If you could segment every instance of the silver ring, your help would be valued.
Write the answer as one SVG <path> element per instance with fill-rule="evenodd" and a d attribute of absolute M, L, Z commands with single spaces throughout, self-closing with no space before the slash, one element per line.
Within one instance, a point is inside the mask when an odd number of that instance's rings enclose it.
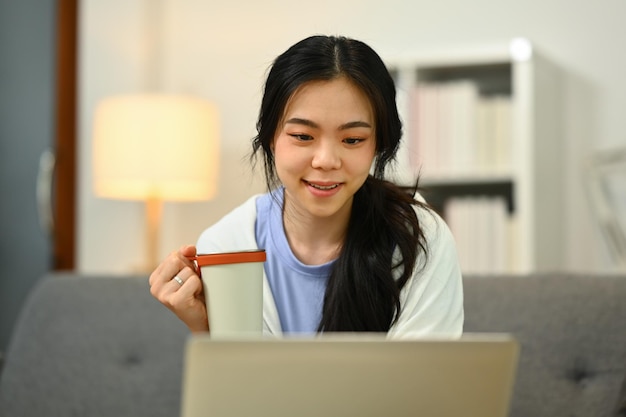
<path fill-rule="evenodd" d="M 182 286 L 184 282 L 181 278 L 176 275 L 176 276 L 173 277 L 173 280 L 177 282 L 180 286 Z"/>

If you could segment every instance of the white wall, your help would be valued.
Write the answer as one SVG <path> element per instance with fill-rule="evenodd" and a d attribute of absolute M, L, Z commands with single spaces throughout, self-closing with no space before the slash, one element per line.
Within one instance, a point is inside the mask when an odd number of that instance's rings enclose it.
<path fill-rule="evenodd" d="M 242 160 L 246 156 L 254 129 L 264 74 L 273 58 L 294 42 L 313 33 L 343 34 L 366 41 L 385 58 L 442 48 L 479 47 L 485 44 L 502 43 L 516 36 L 525 36 L 563 71 L 563 107 L 564 158 L 566 181 L 566 256 L 569 270 L 603 270 L 612 268 L 603 243 L 591 217 L 582 185 L 581 162 L 591 150 L 626 144 L 623 110 L 626 106 L 626 56 L 623 52 L 625 4 L 622 0 L 601 0 L 583 5 L 563 0 L 529 0 L 522 2 L 487 0 L 443 0 L 438 2 L 395 0 L 322 0 L 310 3 L 281 0 L 247 1 L 163 0 L 157 72 L 159 89 L 169 92 L 190 92 L 214 101 L 222 112 L 222 165 L 220 191 L 216 200 L 207 203 L 167 204 L 165 213 L 161 256 L 187 242 L 194 242 L 200 231 L 250 194 L 264 188 Z M 149 72 L 152 22 L 145 18 L 157 3 L 153 0 L 84 0 L 81 5 L 79 209 L 78 268 L 86 272 L 125 272 L 140 264 L 143 250 L 142 204 L 95 199 L 90 187 L 90 133 L 91 115 L 97 100 L 110 93 L 140 91 L 154 73 Z"/>

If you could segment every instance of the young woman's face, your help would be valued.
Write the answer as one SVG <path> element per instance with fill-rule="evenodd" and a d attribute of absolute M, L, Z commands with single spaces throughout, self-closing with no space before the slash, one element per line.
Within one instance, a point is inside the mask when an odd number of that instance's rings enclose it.
<path fill-rule="evenodd" d="M 374 118 L 369 100 L 363 92 L 343 77 L 329 81 L 316 81 L 305 84 L 296 91 L 287 104 L 283 118 L 278 126 L 273 144 L 276 172 L 285 188 L 287 206 L 313 217 L 327 217 L 337 215 L 349 215 L 354 194 L 366 180 L 375 155 L 376 143 Z"/>

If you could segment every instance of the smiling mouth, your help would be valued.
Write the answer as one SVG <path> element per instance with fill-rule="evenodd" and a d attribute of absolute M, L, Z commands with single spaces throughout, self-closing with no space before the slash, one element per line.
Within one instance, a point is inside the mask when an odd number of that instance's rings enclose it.
<path fill-rule="evenodd" d="M 337 183 L 330 185 L 321 185 L 305 181 L 306 184 L 316 189 L 325 191 L 330 190 L 337 188 L 337 187 L 341 184 Z"/>

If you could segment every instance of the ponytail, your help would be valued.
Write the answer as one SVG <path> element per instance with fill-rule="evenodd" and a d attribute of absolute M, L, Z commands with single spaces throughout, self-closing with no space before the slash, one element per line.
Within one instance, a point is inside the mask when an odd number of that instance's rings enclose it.
<path fill-rule="evenodd" d="M 361 332 L 387 332 L 401 314 L 400 292 L 413 273 L 419 254 L 427 255 L 427 248 L 422 228 L 415 211 L 415 206 L 427 209 L 425 204 L 417 201 L 408 193 L 394 184 L 370 176 L 354 197 L 351 216 L 344 245 L 330 275 L 324 298 L 324 305 L 318 331 Z"/>

